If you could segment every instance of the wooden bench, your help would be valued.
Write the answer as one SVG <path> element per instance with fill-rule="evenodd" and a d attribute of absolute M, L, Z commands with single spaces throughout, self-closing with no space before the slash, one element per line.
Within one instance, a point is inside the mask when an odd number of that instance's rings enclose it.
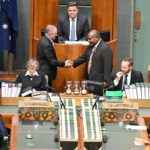
<path fill-rule="evenodd" d="M 6 128 L 10 129 L 10 150 L 17 150 L 17 146 L 18 136 L 18 115 L 14 114 L 16 115 L 10 114 L 1 114 L 2 117 L 5 125 L 6 127 Z"/>

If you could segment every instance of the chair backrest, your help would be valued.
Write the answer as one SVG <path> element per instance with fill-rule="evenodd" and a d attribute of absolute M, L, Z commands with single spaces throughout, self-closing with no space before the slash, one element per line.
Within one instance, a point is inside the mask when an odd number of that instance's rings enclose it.
<path fill-rule="evenodd" d="M 108 42 L 110 41 L 110 30 L 101 30 L 103 31 L 99 31 L 99 33 L 103 41 Z"/>

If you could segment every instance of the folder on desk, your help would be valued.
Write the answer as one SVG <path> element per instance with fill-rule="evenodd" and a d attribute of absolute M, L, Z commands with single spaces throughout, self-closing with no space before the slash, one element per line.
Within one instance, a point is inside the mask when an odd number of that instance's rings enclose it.
<path fill-rule="evenodd" d="M 7 97 L 11 97 L 12 89 L 12 83 L 10 81 L 8 84 L 8 90 Z"/>
<path fill-rule="evenodd" d="M 149 98 L 147 99 L 150 99 L 150 83 L 146 83 L 148 84 L 148 96 Z"/>
<path fill-rule="evenodd" d="M 137 99 L 137 93 L 135 84 L 131 84 L 133 85 L 130 85 L 130 97 L 131 95 L 130 99 Z"/>
<path fill-rule="evenodd" d="M 115 102 L 113 103 L 118 102 L 116 103 L 121 102 L 122 102 L 122 91 L 106 91 L 105 96 L 107 101 L 110 102 Z"/>
<path fill-rule="evenodd" d="M 137 97 L 138 99 L 142 99 L 142 96 L 140 83 L 136 83 L 135 86 L 136 84 L 137 93 Z"/>
<path fill-rule="evenodd" d="M 145 87 L 145 99 L 149 99 L 149 84 L 148 83 L 144 83 Z"/>
<path fill-rule="evenodd" d="M 15 83 L 13 83 L 12 86 L 11 97 L 16 97 L 16 95 L 17 87 Z"/>
<path fill-rule="evenodd" d="M 125 90 L 127 98 L 128 99 L 130 99 L 131 95 L 130 97 L 130 91 L 129 93 L 130 86 L 128 85 L 124 85 Z"/>
<path fill-rule="evenodd" d="M 19 97 L 20 91 L 21 91 L 22 83 L 17 83 L 16 86 L 17 86 L 16 97 Z"/>
<path fill-rule="evenodd" d="M 146 99 L 145 93 L 146 95 L 145 90 L 145 84 L 144 83 L 140 83 L 141 91 L 141 97 L 142 99 Z"/>
<path fill-rule="evenodd" d="M 1 85 L 2 97 L 6 97 L 5 84 L 7 83 L 3 82 L 2 81 Z"/>

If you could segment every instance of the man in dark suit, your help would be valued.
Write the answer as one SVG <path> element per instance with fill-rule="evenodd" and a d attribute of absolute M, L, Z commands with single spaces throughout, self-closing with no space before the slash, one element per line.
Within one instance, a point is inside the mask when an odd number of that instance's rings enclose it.
<path fill-rule="evenodd" d="M 78 14 L 78 6 L 77 2 L 70 2 L 69 4 L 68 2 L 67 11 L 68 9 L 68 14 L 63 17 L 64 18 L 59 18 L 57 27 L 58 29 L 58 36 L 60 41 L 64 41 L 68 40 L 73 41 L 85 40 L 87 35 L 89 31 L 89 24 L 87 18 L 83 16 L 79 15 Z"/>
<path fill-rule="evenodd" d="M 73 67 L 76 67 L 85 62 L 85 74 L 84 78 L 87 80 L 102 82 L 104 86 L 105 85 L 112 70 L 112 49 L 101 39 L 98 31 L 94 30 L 93 30 L 88 33 L 88 41 L 90 44 L 86 49 L 83 55 L 79 57 L 72 62 Z M 95 89 L 93 90 L 94 94 L 96 94 L 103 95 L 102 90 L 98 89 L 95 87 L 94 87 Z"/>
<path fill-rule="evenodd" d="M 107 86 L 112 88 L 109 89 L 114 90 L 124 90 L 124 85 L 128 85 L 135 84 L 137 82 L 144 82 L 142 73 L 139 71 L 137 71 L 133 70 L 133 60 L 130 58 L 124 58 L 121 63 L 120 71 L 113 71 L 110 76 L 108 82 Z"/>
<path fill-rule="evenodd" d="M 57 73 L 57 66 L 62 67 L 67 67 L 67 64 L 69 61 L 70 60 L 62 61 L 57 60 L 57 58 L 53 44 L 54 44 L 53 41 L 57 35 L 57 28 L 53 25 L 47 25 L 46 29 L 45 30 L 45 35 L 44 37 L 43 35 L 39 41 L 37 49 L 37 59 L 40 65 L 40 69 L 47 75 L 48 75 L 48 80 L 49 86 L 52 86 L 52 79 L 53 81 L 56 77 Z"/>

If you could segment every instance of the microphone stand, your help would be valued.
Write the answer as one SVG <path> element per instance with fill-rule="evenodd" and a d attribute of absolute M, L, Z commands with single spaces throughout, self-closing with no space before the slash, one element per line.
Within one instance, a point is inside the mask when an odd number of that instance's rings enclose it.
<path fill-rule="evenodd" d="M 60 94 L 56 91 L 55 91 L 58 96 L 61 103 L 60 107 L 61 105 L 61 110 L 62 108 L 66 109 L 65 105 L 61 98 Z"/>
<path fill-rule="evenodd" d="M 57 90 L 47 85 L 47 89 L 50 89 L 56 93 L 59 98 L 59 100 L 61 104 L 60 107 L 61 105 L 61 109 L 64 108 L 65 109 L 66 108 L 64 102 L 63 102 L 59 93 L 60 92 L 55 91 Z M 51 101 L 50 95 L 49 97 L 49 93 L 48 96 L 50 99 Z M 48 93 L 48 92 L 47 91 L 47 93 Z"/>
<path fill-rule="evenodd" d="M 97 108 L 97 104 L 99 100 L 99 96 L 97 94 L 95 102 L 92 107 L 93 110 L 95 106 L 96 109 Z"/>

